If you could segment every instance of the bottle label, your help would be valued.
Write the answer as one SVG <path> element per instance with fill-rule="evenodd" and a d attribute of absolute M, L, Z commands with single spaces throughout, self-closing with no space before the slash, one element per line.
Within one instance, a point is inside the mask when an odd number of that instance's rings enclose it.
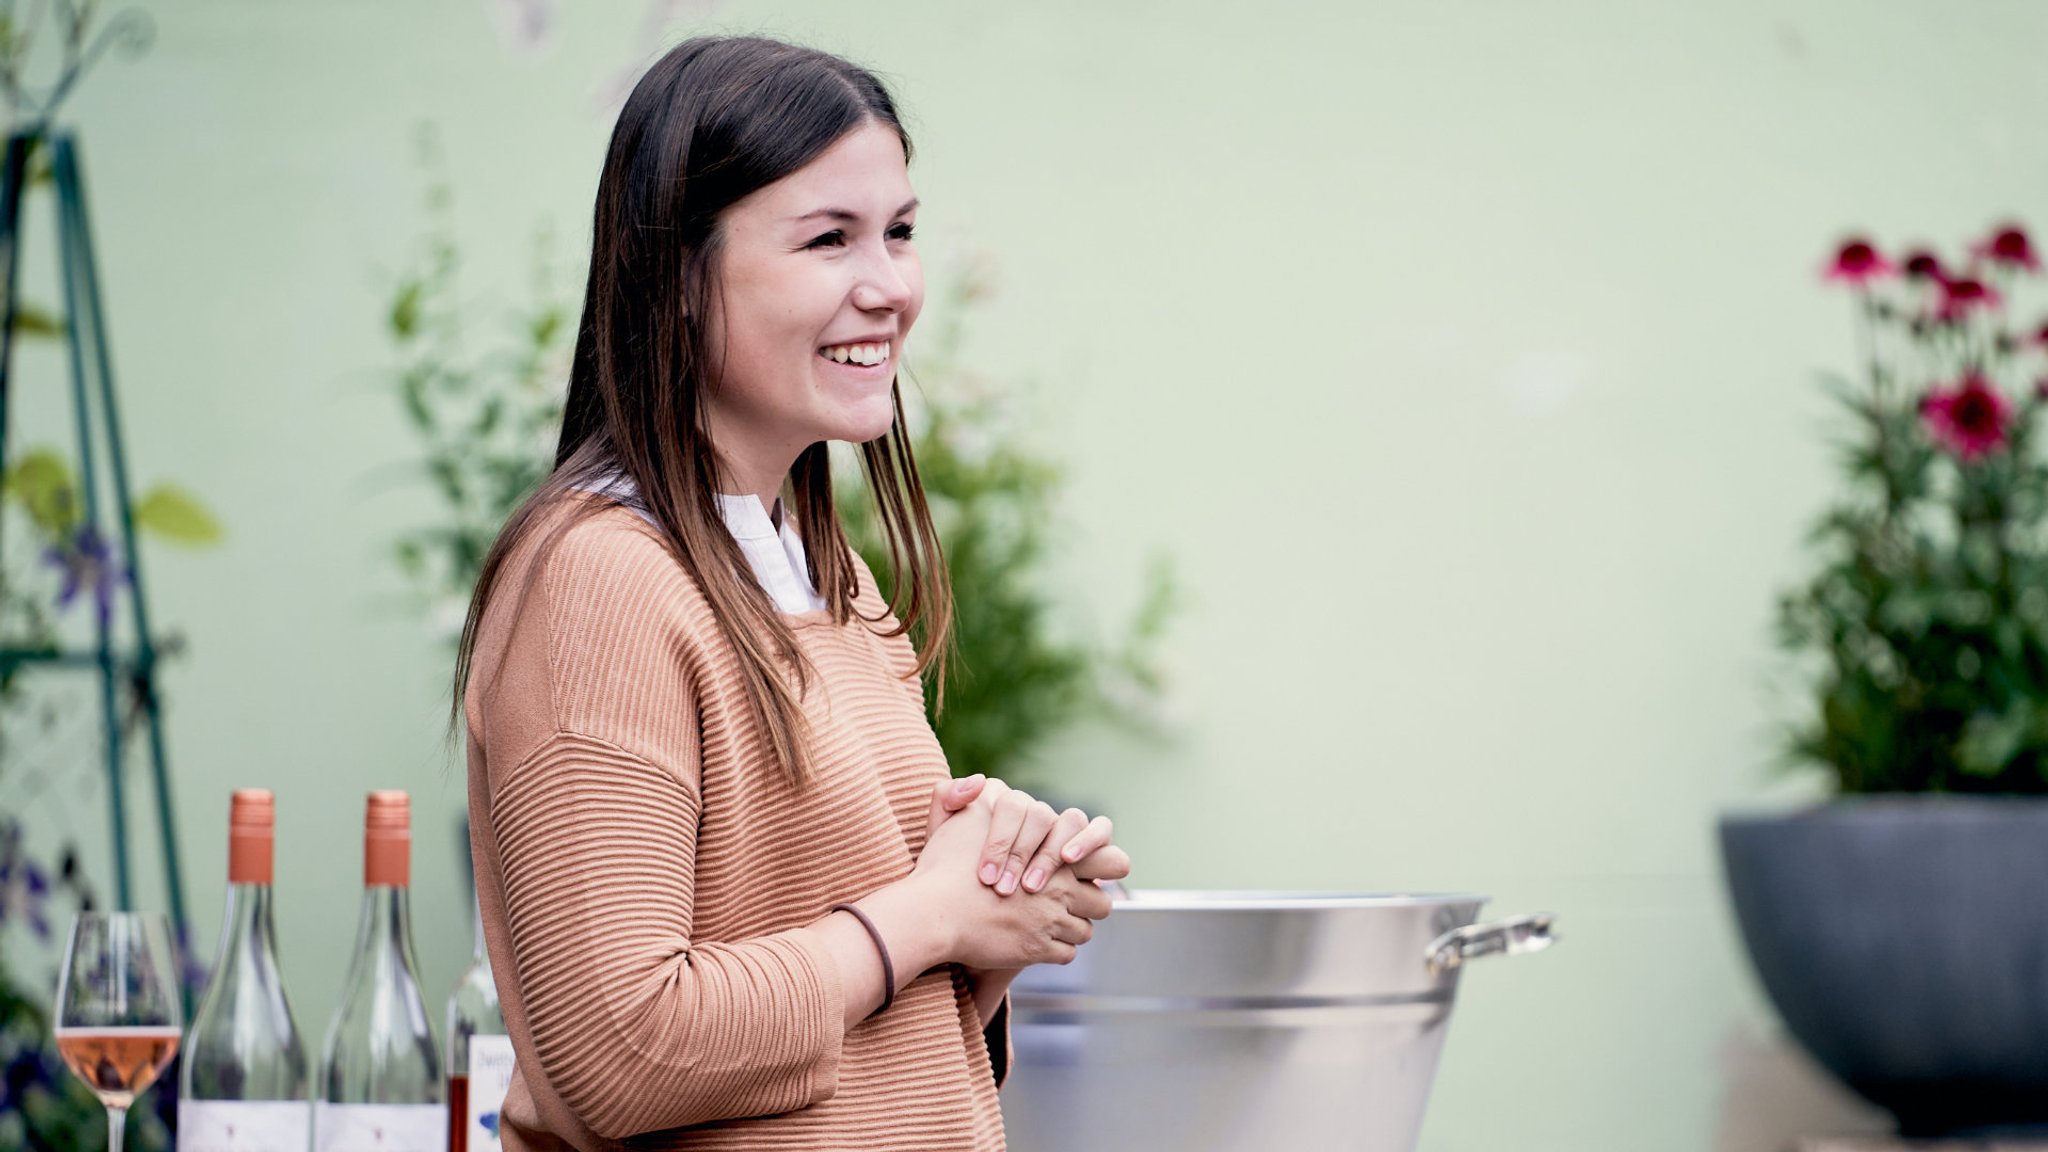
<path fill-rule="evenodd" d="M 181 1098 L 178 1105 L 177 1152 L 302 1152 L 307 1146 L 310 1118 L 306 1101 L 216 1101 Z"/>
<path fill-rule="evenodd" d="M 514 1055 L 510 1037 L 502 1034 L 475 1034 L 468 1037 L 467 1136 L 469 1150 L 500 1148 L 500 1126 L 499 1113 L 513 1077 Z"/>
<path fill-rule="evenodd" d="M 313 1105 L 315 1127 L 314 1152 L 444 1152 L 448 1137 L 446 1108 L 439 1104 L 338 1104 L 321 1101 Z"/>

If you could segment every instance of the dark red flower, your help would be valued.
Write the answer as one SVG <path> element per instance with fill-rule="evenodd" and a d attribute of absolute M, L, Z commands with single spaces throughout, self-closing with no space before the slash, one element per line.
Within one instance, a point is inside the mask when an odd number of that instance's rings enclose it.
<path fill-rule="evenodd" d="M 1990 237 L 1973 248 L 1973 254 L 1990 262 L 2008 267 L 2023 268 L 2030 271 L 2040 271 L 2042 266 L 2026 232 L 2017 225 L 2008 225 L 2001 228 Z"/>
<path fill-rule="evenodd" d="M 1924 249 L 1912 251 L 1905 259 L 1903 266 L 1903 274 L 1908 280 L 1940 282 L 1946 279 L 1946 273 L 1938 258 L 1931 252 Z"/>
<path fill-rule="evenodd" d="M 2023 341 L 2038 346 L 2048 348 L 2048 319 L 2044 319 L 2039 326 Z"/>
<path fill-rule="evenodd" d="M 2011 418 L 2011 404 L 1981 373 L 1970 372 L 1952 388 L 1933 392 L 1924 397 L 1920 405 L 1921 419 L 1931 437 L 1938 443 L 1965 461 L 1976 460 L 2005 446 Z"/>
<path fill-rule="evenodd" d="M 1948 321 L 1958 320 L 1979 309 L 1991 309 L 2001 305 L 2002 299 L 1998 293 L 1982 281 L 1972 277 L 1959 277 L 1942 280 L 1942 299 L 1939 309 L 1939 318 Z"/>
<path fill-rule="evenodd" d="M 1852 237 L 1841 245 L 1831 263 L 1823 272 L 1824 279 L 1861 285 L 1890 274 L 1895 270 L 1893 265 L 1882 256 L 1868 240 Z"/>
<path fill-rule="evenodd" d="M 2048 401 L 2048 375 L 2036 380 L 2035 387 L 2035 396 L 2037 400 Z"/>

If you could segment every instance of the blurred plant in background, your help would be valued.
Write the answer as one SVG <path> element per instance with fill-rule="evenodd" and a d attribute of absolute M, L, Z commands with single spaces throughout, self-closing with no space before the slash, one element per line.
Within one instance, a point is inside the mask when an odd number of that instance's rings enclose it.
<path fill-rule="evenodd" d="M 26 682 L 24 656 L 42 657 L 58 653 L 69 614 L 88 605 L 104 620 L 131 583 L 111 540 L 89 525 L 82 491 L 67 456 L 52 448 L 33 448 L 9 456 L 0 488 L 0 702 L 0 1149 L 94 1152 L 106 1146 L 105 1108 L 55 1055 L 47 1005 L 57 983 L 54 969 L 23 979 L 22 932 L 44 956 L 72 912 L 93 907 L 93 896 L 75 843 L 62 842 L 55 872 L 30 853 L 21 817 L 70 766 L 63 754 L 37 748 L 41 763 L 24 772 L 22 735 L 56 730 L 62 706 L 40 700 Z M 135 56 L 148 47 L 155 29 L 148 13 L 136 8 L 110 13 L 96 0 L 53 0 L 0 8 L 0 98 L 16 131 L 44 132 L 64 100 L 109 49 Z M 200 502 L 175 485 L 160 485 L 139 497 L 132 511 L 136 531 L 190 546 L 217 543 L 221 528 Z M 176 1104 L 174 1065 L 129 1119 L 127 1147 L 143 1152 L 169 1149 Z M 13 302 L 13 336 L 29 339 L 65 339 L 66 319 L 19 298 Z M 53 184 L 47 137 L 37 137 L 26 156 L 26 187 L 32 189 Z M 37 45 L 55 56 L 47 84 L 30 83 Z M 159 658 L 174 655 L 181 645 L 174 635 L 156 644 Z M 132 699 L 122 725 L 132 733 L 141 715 Z M 185 952 L 186 978 L 200 975 Z"/>
<path fill-rule="evenodd" d="M 1141 732 L 1159 729 L 1151 713 L 1161 682 L 1155 654 L 1174 605 L 1173 584 L 1165 564 L 1155 564 L 1137 617 L 1113 646 L 1061 635 L 1042 566 L 1061 473 L 1053 463 L 1005 436 L 1005 416 L 993 392 L 958 360 L 966 319 L 988 290 L 987 275 L 971 267 L 955 280 L 938 336 L 921 338 L 915 358 L 924 404 L 911 403 L 915 452 L 949 564 L 957 607 L 955 653 L 936 730 L 956 774 L 983 772 L 1014 777 L 1049 736 L 1085 719 L 1107 719 Z M 456 641 L 481 563 L 505 518 L 550 470 L 568 372 L 573 313 L 554 287 L 545 234 L 537 245 L 532 302 L 512 312 L 495 350 L 473 358 L 462 342 L 468 305 L 456 287 L 460 263 L 448 187 L 432 135 L 426 134 L 420 152 L 429 172 L 428 230 L 412 266 L 397 278 L 386 329 L 399 356 L 397 393 L 422 452 L 418 464 L 436 496 L 435 521 L 403 534 L 395 555 L 439 639 Z M 857 480 L 839 502 L 851 537 L 888 593 L 887 554 Z M 840 461 L 839 475 L 858 473 L 850 461 Z"/>
<path fill-rule="evenodd" d="M 54 1152 L 104 1147 L 107 1133 L 103 1104 L 63 1065 L 52 1044 L 47 998 L 57 982 L 54 969 L 22 986 L 12 964 L 0 963 L 0 1148 Z M 74 912 L 93 908 L 94 898 L 80 868 L 76 848 L 66 845 L 55 873 L 27 854 L 20 820 L 0 812 L 0 960 L 7 959 L 6 934 L 25 930 L 46 949 Z M 159 1103 L 156 1125 L 141 1125 L 132 1147 L 168 1148 L 162 1133 L 163 1109 Z"/>
<path fill-rule="evenodd" d="M 28 980 L 19 973 L 24 959 L 12 945 L 25 930 L 45 954 L 72 912 L 93 907 L 93 895 L 74 842 L 59 845 L 60 864 L 53 870 L 30 853 L 19 814 L 40 801 L 54 780 L 71 766 L 60 758 L 25 770 L 20 739 L 24 729 L 49 733 L 60 724 L 55 705 L 36 706 L 16 652 L 55 653 L 66 618 L 84 611 L 111 618 L 116 599 L 130 590 L 129 577 L 106 540 L 87 523 L 82 487 L 66 456 L 45 446 L 22 452 L 0 477 L 0 531 L 10 538 L 0 578 L 0 786 L 0 967 L 0 1148 L 83 1150 L 105 1146 L 105 1108 L 59 1060 L 52 1045 L 47 1000 L 55 988 L 55 969 Z M 195 547 L 219 542 L 220 525 L 197 499 L 176 485 L 160 484 L 140 496 L 132 512 L 139 533 Z M 142 1152 L 170 1147 L 169 1123 L 175 1112 L 175 1076 L 169 1076 L 131 1119 L 131 1146 Z M 175 655 L 181 644 L 173 636 L 158 644 L 159 656 Z M 123 728 L 132 731 L 139 717 L 132 708 Z"/>
<path fill-rule="evenodd" d="M 1777 627 L 1781 649 L 1817 668 L 1815 710 L 1786 739 L 1788 760 L 1827 769 L 1843 793 L 1898 792 L 2048 793 L 2048 462 L 2043 462 L 2037 418 L 2048 396 L 2048 321 L 2014 329 L 2011 300 L 2037 281 L 2042 264 L 2024 228 L 2008 224 L 1955 258 L 1921 249 L 1893 259 L 1862 238 L 1843 244 L 1824 276 L 1849 288 L 1858 306 L 1864 364 L 1860 378 L 1831 377 L 1828 384 L 1851 418 L 1848 436 L 1840 445 L 1849 486 L 1808 537 L 1823 561 L 1818 575 L 1780 598 Z"/>
<path fill-rule="evenodd" d="M 422 452 L 417 464 L 436 497 L 434 522 L 404 533 L 395 544 L 397 562 L 418 596 L 436 635 L 452 645 L 458 640 L 481 564 L 506 517 L 551 470 L 568 371 L 572 317 L 557 289 L 548 233 L 536 238 L 531 301 L 508 315 L 498 343 L 478 357 L 468 353 L 464 319 L 472 307 L 457 290 L 460 259 L 453 218 L 453 200 L 437 138 L 429 127 L 418 136 L 419 158 L 428 175 L 427 231 L 410 266 L 400 276 L 387 313 L 387 332 L 399 356 L 398 396 Z"/>

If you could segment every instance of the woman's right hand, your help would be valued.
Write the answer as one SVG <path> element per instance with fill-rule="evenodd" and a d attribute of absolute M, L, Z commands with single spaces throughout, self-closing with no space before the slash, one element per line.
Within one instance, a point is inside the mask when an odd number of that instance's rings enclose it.
<path fill-rule="evenodd" d="M 977 802 L 988 808 L 991 822 L 978 873 L 982 882 L 1005 896 L 1021 887 L 1026 892 L 1037 892 L 1063 863 L 1082 879 L 1122 881 L 1130 874 L 1130 859 L 1123 849 L 1111 842 L 1112 824 L 1106 816 L 1091 818 L 1076 808 L 1057 813 L 1047 804 L 998 780 L 976 774 L 941 784 L 934 789 L 926 836 L 952 815 Z"/>
<path fill-rule="evenodd" d="M 927 910 L 944 920 L 953 945 L 949 959 L 975 969 L 1014 969 L 1040 963 L 1066 964 L 1093 934 L 1093 922 L 1105 918 L 1111 910 L 1110 897 L 1093 882 L 1076 877 L 1072 866 L 1060 867 L 1038 892 L 1018 891 L 1006 897 L 980 882 L 976 872 L 992 821 L 986 806 L 975 805 L 940 822 L 933 829 L 909 879 L 920 888 Z"/>

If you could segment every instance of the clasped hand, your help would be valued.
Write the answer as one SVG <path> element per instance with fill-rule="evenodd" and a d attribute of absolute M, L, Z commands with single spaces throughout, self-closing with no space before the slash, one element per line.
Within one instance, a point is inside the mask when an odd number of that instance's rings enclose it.
<path fill-rule="evenodd" d="M 1041 891 L 1061 865 L 1072 867 L 1077 878 L 1092 881 L 1119 881 L 1129 876 L 1130 860 L 1124 851 L 1112 843 L 1113 824 L 1106 815 L 1091 819 L 1077 807 L 1057 813 L 1050 805 L 998 780 L 977 775 L 944 783 L 936 787 L 927 838 L 948 816 L 976 805 L 987 812 L 990 822 L 977 873 L 980 882 L 1006 897 L 1020 888 L 1031 894 Z"/>
<path fill-rule="evenodd" d="M 1106 817 L 1092 820 L 1076 808 L 1057 814 L 1050 806 L 998 781 L 974 777 L 941 783 L 934 790 L 926 846 L 915 869 L 954 895 L 945 902 L 966 914 L 957 926 L 966 954 L 956 957 L 971 969 L 1003 971 L 1043 962 L 1065 963 L 1092 934 L 1093 924 L 1110 914 L 1110 899 L 1095 882 L 1120 880 L 1129 874 L 1130 858 L 1111 841 L 1112 827 Z"/>

